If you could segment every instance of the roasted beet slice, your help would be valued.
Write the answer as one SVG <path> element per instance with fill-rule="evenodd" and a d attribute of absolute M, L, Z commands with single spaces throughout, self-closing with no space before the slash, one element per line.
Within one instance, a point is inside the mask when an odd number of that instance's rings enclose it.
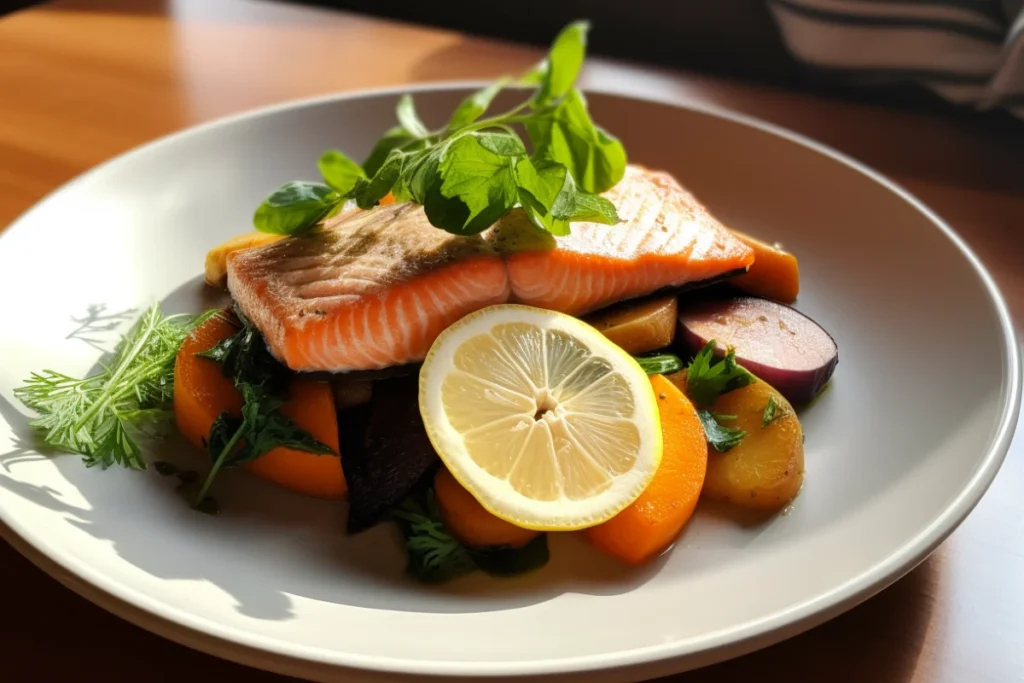
<path fill-rule="evenodd" d="M 680 307 L 679 316 L 683 339 L 691 353 L 695 353 L 711 339 L 716 341 L 719 355 L 734 347 L 738 363 L 775 388 L 792 403 L 801 404 L 810 401 L 830 379 L 838 362 L 838 348 L 832 337 L 820 326 L 808 317 L 788 306 L 764 299 L 749 297 L 739 297 L 730 299 L 702 301 Z"/>
<path fill-rule="evenodd" d="M 343 469 L 348 484 L 350 505 L 347 528 L 350 534 L 362 531 L 378 523 L 391 507 L 401 502 L 439 461 L 424 429 L 418 406 L 418 376 L 411 376 L 375 381 L 369 409 L 369 419 L 363 440 L 348 438 L 341 448 Z M 343 424 L 350 419 L 366 419 L 357 411 L 342 414 L 339 421 Z M 342 427 L 343 432 L 354 431 Z"/>

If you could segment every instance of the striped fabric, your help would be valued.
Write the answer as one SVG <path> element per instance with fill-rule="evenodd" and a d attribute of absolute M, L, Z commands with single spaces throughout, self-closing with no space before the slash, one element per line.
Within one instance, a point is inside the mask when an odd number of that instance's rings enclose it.
<path fill-rule="evenodd" d="M 875 84 L 918 83 L 954 103 L 984 110 L 1001 107 L 1024 119 L 1024 0 L 767 0 L 789 50 L 804 64 L 856 82 Z"/>

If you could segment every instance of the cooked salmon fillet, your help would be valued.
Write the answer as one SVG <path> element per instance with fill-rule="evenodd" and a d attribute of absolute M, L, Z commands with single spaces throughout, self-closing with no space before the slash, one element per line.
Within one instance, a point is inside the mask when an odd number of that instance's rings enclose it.
<path fill-rule="evenodd" d="M 295 371 L 340 371 L 381 368 L 420 360 L 442 330 L 472 311 L 507 300 L 510 294 L 506 269 L 500 256 L 480 238 L 455 236 L 431 226 L 419 205 L 401 203 L 348 213 L 329 220 L 319 233 L 231 254 L 228 261 L 228 285 L 233 298 L 264 335 L 272 353 Z"/>
<path fill-rule="evenodd" d="M 615 203 L 623 222 L 614 226 L 575 222 L 570 236 L 556 238 L 536 230 L 518 210 L 511 213 L 479 237 L 459 237 L 431 226 L 420 205 L 402 203 L 346 213 L 329 220 L 316 233 L 234 253 L 228 257 L 228 287 L 237 304 L 263 333 L 272 352 L 292 370 L 341 372 L 382 368 L 421 360 L 441 331 L 466 314 L 492 304 L 513 301 L 576 314 L 659 290 L 744 271 L 753 261 L 753 252 L 719 223 L 669 175 L 631 166 L 622 181 L 605 195 Z"/>
<path fill-rule="evenodd" d="M 712 279 L 730 273 L 743 271 L 753 263 L 754 252 L 738 240 L 668 174 L 630 166 L 621 182 L 604 195 L 615 204 L 622 224 L 575 223 L 569 236 L 556 238 L 548 249 L 516 248 L 505 254 L 513 297 L 517 302 L 579 315 L 628 299 L 648 294 L 657 289 Z M 513 217 L 499 222 L 490 232 L 499 234 Z"/>

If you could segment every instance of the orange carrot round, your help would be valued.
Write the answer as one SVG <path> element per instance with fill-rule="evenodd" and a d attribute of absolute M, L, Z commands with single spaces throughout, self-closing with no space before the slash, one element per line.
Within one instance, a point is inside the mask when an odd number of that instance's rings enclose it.
<path fill-rule="evenodd" d="M 299 377 L 290 382 L 288 401 L 281 407 L 281 412 L 334 451 L 336 455 L 320 455 L 279 447 L 242 467 L 269 481 L 297 492 L 316 497 L 339 499 L 345 496 L 347 488 L 340 462 L 338 430 L 333 393 L 328 384 Z M 195 354 L 209 349 L 238 331 L 238 327 L 226 316 L 215 316 L 196 329 L 181 346 L 176 357 L 175 374 L 174 409 L 178 429 L 187 440 L 201 450 L 206 451 L 206 441 L 215 420 L 223 412 L 240 416 L 243 400 L 232 380 L 224 377 L 218 363 Z"/>
<path fill-rule="evenodd" d="M 206 451 L 206 442 L 215 419 L 224 411 L 239 416 L 243 403 L 242 397 L 235 387 L 233 381 L 223 375 L 220 367 L 215 361 L 195 355 L 212 348 L 221 341 L 234 335 L 239 329 L 226 315 L 216 315 L 197 328 L 184 342 L 177 353 L 175 367 L 175 388 L 173 400 L 177 428 L 185 438 L 197 448 Z"/>
<path fill-rule="evenodd" d="M 628 564 L 641 565 L 658 555 L 672 544 L 692 515 L 700 495 L 706 471 L 708 455 L 705 434 L 694 407 L 681 391 L 663 376 L 655 375 L 651 379 L 658 401 L 664 443 L 662 461 L 652 481 L 636 501 L 612 519 L 583 531 L 585 538 L 599 550 Z"/>
<path fill-rule="evenodd" d="M 522 547 L 538 536 L 540 532 L 520 528 L 491 514 L 460 484 L 448 470 L 442 467 L 435 476 L 434 485 L 435 494 L 442 519 L 449 532 L 464 544 L 473 547 L 505 546 Z"/>
<path fill-rule="evenodd" d="M 288 399 L 280 411 L 316 439 L 331 448 L 335 455 L 320 455 L 303 451 L 283 448 L 274 449 L 261 457 L 244 465 L 245 469 L 278 485 L 306 495 L 322 498 L 341 499 L 348 492 L 340 461 L 338 427 L 333 392 L 329 384 L 299 377 L 290 383 Z"/>

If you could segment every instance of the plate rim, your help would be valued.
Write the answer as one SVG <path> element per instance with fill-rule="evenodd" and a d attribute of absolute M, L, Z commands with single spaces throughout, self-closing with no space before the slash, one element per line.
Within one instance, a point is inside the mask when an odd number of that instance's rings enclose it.
<path fill-rule="evenodd" d="M 961 490 L 936 519 L 883 560 L 853 578 L 803 602 L 740 625 L 714 631 L 697 638 L 602 654 L 520 661 L 438 661 L 346 653 L 322 647 L 289 643 L 195 616 L 179 608 L 163 605 L 50 547 L 30 539 L 13 517 L 0 506 L 0 535 L 39 568 L 81 596 L 133 624 L 174 642 L 246 665 L 297 675 L 316 674 L 302 669 L 325 667 L 407 675 L 450 676 L 514 676 L 567 674 L 642 667 L 679 660 L 677 671 L 719 662 L 776 643 L 828 621 L 888 587 L 923 561 L 960 525 L 986 493 L 1005 460 L 1017 425 L 1021 399 L 1021 358 L 1016 334 L 1006 302 L 990 273 L 958 233 L 914 195 L 887 176 L 844 153 L 783 126 L 712 104 L 694 101 L 681 92 L 663 96 L 629 91 L 629 87 L 592 87 L 583 92 L 670 106 L 722 119 L 778 137 L 815 152 L 856 171 L 898 196 L 930 221 L 959 251 L 977 275 L 996 313 L 1001 330 L 1005 373 L 1003 404 L 998 426 L 978 467 Z M 154 138 L 101 162 L 60 185 L 15 218 L 0 235 L 0 246 L 25 229 L 34 214 L 66 191 L 122 161 L 182 139 L 251 118 L 270 116 L 287 111 L 337 102 L 431 91 L 467 91 L 490 84 L 482 79 L 426 82 L 339 92 L 292 99 L 223 116 Z M 284 658 L 276 667 L 262 653 Z M 687 665 L 683 658 L 700 659 Z"/>

